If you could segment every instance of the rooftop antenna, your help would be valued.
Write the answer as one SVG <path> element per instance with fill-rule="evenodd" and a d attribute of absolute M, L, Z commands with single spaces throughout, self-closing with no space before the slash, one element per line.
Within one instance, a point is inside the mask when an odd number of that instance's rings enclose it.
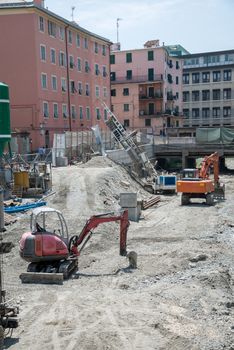
<path fill-rule="evenodd" d="M 74 14 L 75 6 L 72 6 L 71 9 L 72 11 L 71 16 L 73 22 L 74 20 Z"/>
<path fill-rule="evenodd" d="M 116 24 L 117 26 L 117 44 L 119 41 L 119 21 L 123 19 L 121 18 L 117 18 Z"/>

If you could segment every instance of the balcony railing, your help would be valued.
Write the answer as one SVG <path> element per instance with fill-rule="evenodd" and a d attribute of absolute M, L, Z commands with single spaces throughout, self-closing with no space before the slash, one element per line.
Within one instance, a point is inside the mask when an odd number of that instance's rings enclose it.
<path fill-rule="evenodd" d="M 133 76 L 130 80 L 128 77 L 116 77 L 115 80 L 111 80 L 111 84 L 126 83 L 134 83 L 151 82 L 158 82 L 163 81 L 163 75 L 161 74 L 156 74 L 154 75 L 149 77 L 148 75 L 137 76 Z"/>
<path fill-rule="evenodd" d="M 168 110 L 163 111 L 159 111 L 152 113 L 146 110 L 140 110 L 139 113 L 139 117 L 142 118 L 154 118 L 161 117 L 165 115 L 169 115 L 173 117 L 173 116 L 176 117 L 180 116 L 181 118 L 183 115 L 183 114 L 177 111 L 175 111 L 167 109 Z"/>
<path fill-rule="evenodd" d="M 145 94 L 141 94 L 139 95 L 139 99 L 144 99 L 142 100 L 146 99 L 150 99 L 163 98 L 163 93 L 156 93 L 152 95 Z"/>

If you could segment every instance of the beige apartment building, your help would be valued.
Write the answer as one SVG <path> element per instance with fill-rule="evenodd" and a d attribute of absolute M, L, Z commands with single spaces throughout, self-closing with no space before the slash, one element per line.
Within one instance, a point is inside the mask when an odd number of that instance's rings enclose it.
<path fill-rule="evenodd" d="M 184 127 L 194 128 L 200 126 L 206 127 L 225 126 L 225 127 L 234 126 L 234 50 L 228 50 L 222 51 L 183 55 L 183 103 Z"/>
<path fill-rule="evenodd" d="M 145 129 L 149 133 L 153 133 L 157 135 L 165 135 L 182 125 L 182 66 L 180 57 L 174 57 L 170 56 L 165 46 L 159 46 L 159 40 L 153 40 L 147 42 L 142 49 L 127 50 L 119 51 L 121 50 L 112 51 L 110 57 L 111 69 L 111 100 L 112 110 L 119 120 L 126 128 Z"/>

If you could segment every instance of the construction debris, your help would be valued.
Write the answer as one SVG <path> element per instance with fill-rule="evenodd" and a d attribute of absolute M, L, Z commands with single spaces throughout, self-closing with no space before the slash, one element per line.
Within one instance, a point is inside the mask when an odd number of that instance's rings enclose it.
<path fill-rule="evenodd" d="M 155 196 L 150 198 L 146 200 L 143 200 L 142 203 L 142 210 L 145 210 L 151 207 L 160 202 L 161 198 L 160 200 L 160 196 Z"/>

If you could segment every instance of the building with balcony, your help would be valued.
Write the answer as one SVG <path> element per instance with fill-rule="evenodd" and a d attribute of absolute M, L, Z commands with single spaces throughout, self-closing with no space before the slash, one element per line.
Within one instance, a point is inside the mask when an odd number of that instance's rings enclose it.
<path fill-rule="evenodd" d="M 110 77 L 109 62 L 111 41 L 88 31 L 81 27 L 77 23 L 68 21 L 45 8 L 43 0 L 35 0 L 28 3 L 22 0 L 0 1 L 0 45 L 1 49 L 0 62 L 0 80 L 8 84 L 10 88 L 11 116 L 12 131 L 29 135 L 33 151 L 40 146 L 51 147 L 54 132 L 60 133 L 67 130 L 76 131 L 98 124 L 101 128 L 105 126 L 104 120 L 107 116 L 107 112 L 103 108 L 99 100 L 100 97 L 110 107 Z"/>
<path fill-rule="evenodd" d="M 229 50 L 225 51 L 221 51 L 185 55 L 183 57 L 183 104 L 184 126 L 194 128 L 200 126 L 206 127 L 225 126 L 227 127 L 234 126 L 234 50 Z"/>
<path fill-rule="evenodd" d="M 119 120 L 126 128 L 145 129 L 159 135 L 164 135 L 169 128 L 174 128 L 179 127 L 182 122 L 182 66 L 180 57 L 171 57 L 165 47 L 159 45 L 159 40 L 153 40 L 146 43 L 143 49 L 139 49 L 123 51 L 116 50 L 111 52 L 110 60 L 111 66 L 111 102 L 112 110 Z"/>

